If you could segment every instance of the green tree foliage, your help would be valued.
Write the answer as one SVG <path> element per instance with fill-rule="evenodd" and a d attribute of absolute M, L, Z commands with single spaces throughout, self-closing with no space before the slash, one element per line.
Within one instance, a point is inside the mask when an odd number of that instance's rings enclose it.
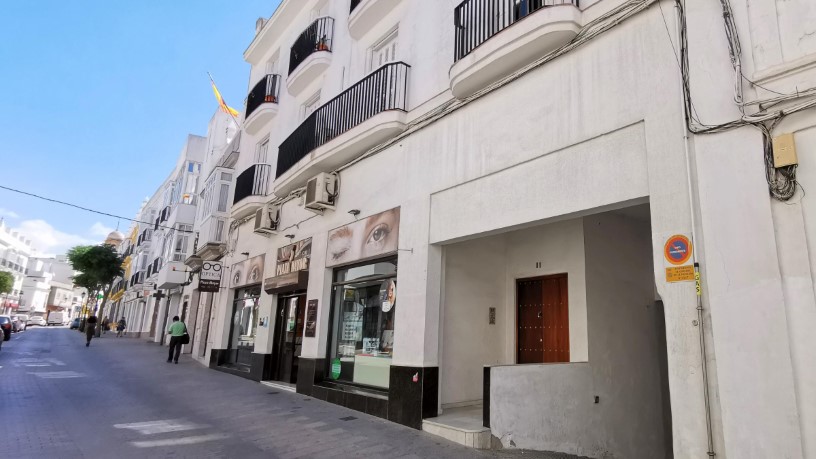
<path fill-rule="evenodd" d="M 0 272 L 0 294 L 9 293 L 13 290 L 14 278 L 11 273 L 4 271 Z"/>
<path fill-rule="evenodd" d="M 108 245 L 101 245 L 97 246 L 77 246 L 69 250 L 67 255 L 74 269 L 82 273 L 74 277 L 74 284 L 87 289 L 89 297 L 99 290 L 104 292 L 102 303 L 100 307 L 99 316 L 103 315 L 107 298 L 111 291 L 113 283 L 117 278 L 123 275 L 122 265 L 123 261 L 117 253 L 115 247 Z"/>

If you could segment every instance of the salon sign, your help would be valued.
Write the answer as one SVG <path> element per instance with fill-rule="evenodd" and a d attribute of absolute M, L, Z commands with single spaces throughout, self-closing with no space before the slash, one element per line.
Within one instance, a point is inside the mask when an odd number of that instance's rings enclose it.
<path fill-rule="evenodd" d="M 278 249 L 277 254 L 277 260 L 275 276 L 280 276 L 299 271 L 305 271 L 309 269 L 309 262 L 311 251 L 312 238 L 308 238 L 294 243 Z"/>
<path fill-rule="evenodd" d="M 327 249 L 326 268 L 354 262 L 369 260 L 389 254 L 397 252 L 399 236 L 400 208 L 393 208 L 335 229 L 329 232 Z"/>

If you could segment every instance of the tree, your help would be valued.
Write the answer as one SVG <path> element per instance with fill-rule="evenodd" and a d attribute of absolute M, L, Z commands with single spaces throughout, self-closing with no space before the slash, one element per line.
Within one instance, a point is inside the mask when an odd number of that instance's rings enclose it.
<path fill-rule="evenodd" d="M 14 282 L 14 278 L 11 273 L 4 271 L 0 272 L 0 294 L 6 294 L 12 292 Z"/>
<path fill-rule="evenodd" d="M 77 246 L 69 250 L 68 257 L 74 269 L 82 273 L 74 277 L 74 283 L 87 289 L 89 299 L 96 291 L 100 290 L 104 292 L 98 315 L 103 316 L 107 299 L 110 294 L 115 280 L 123 275 L 122 265 L 123 261 L 119 256 L 114 246 L 109 245 L 101 245 L 97 246 Z"/>

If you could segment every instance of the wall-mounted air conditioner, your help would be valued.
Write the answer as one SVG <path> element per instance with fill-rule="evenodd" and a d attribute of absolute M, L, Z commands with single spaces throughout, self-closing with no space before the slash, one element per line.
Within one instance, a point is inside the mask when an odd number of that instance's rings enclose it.
<path fill-rule="evenodd" d="M 256 211 L 255 217 L 254 230 L 255 233 L 267 235 L 275 234 L 279 228 L 280 218 L 281 206 L 276 204 L 266 204 Z"/>
<path fill-rule="evenodd" d="M 304 207 L 308 210 L 321 214 L 326 210 L 334 210 L 338 191 L 337 178 L 334 174 L 321 173 L 316 176 L 307 182 L 304 198 Z"/>

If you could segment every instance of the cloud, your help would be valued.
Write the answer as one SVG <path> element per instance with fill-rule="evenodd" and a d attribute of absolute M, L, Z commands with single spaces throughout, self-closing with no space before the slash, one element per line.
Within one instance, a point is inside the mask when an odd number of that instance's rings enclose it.
<path fill-rule="evenodd" d="M 114 230 L 114 228 L 108 227 L 98 221 L 91 226 L 89 233 L 90 235 L 104 239 Z"/>
<path fill-rule="evenodd" d="M 33 247 L 42 255 L 46 255 L 62 254 L 75 245 L 86 245 L 99 243 L 101 239 L 66 233 L 58 230 L 44 220 L 26 220 L 21 222 L 17 230 L 25 237 L 31 239 Z M 89 232 L 95 237 L 94 229 L 99 230 L 102 224 L 95 224 Z"/>
<path fill-rule="evenodd" d="M 0 208 L 0 217 L 4 217 L 13 219 L 17 219 L 20 218 L 20 215 L 13 211 L 2 208 Z"/>

